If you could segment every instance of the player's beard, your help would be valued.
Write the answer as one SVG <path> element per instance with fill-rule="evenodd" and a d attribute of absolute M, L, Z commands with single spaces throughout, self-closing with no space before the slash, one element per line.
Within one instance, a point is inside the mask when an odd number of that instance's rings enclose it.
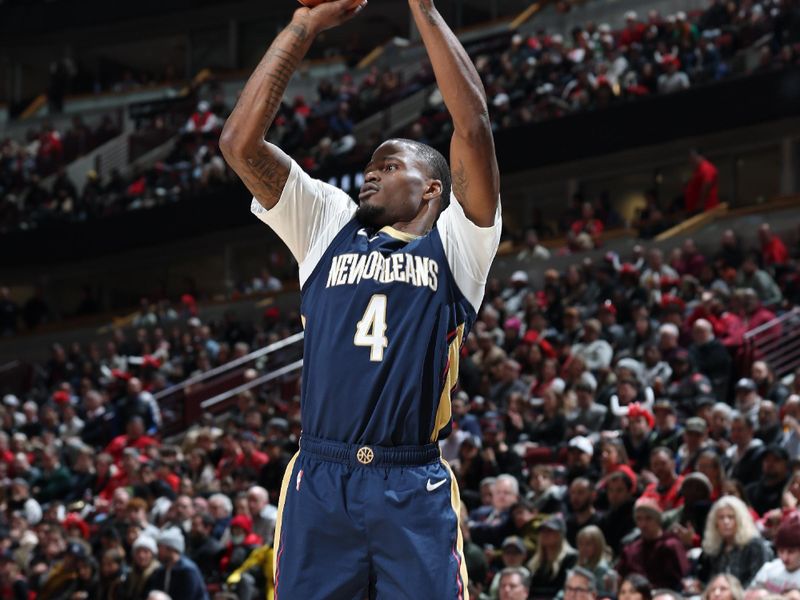
<path fill-rule="evenodd" d="M 384 226 L 382 222 L 386 212 L 385 208 L 381 206 L 377 206 L 366 203 L 359 204 L 355 217 L 362 224 L 368 227 L 377 228 Z"/>

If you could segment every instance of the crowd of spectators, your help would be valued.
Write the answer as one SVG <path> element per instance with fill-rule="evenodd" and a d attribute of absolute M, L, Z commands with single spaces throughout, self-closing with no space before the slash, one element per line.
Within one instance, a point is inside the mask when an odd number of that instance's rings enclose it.
<path fill-rule="evenodd" d="M 677 13 L 664 18 L 652 10 L 644 20 L 632 12 L 626 14 L 626 26 L 615 32 L 608 25 L 588 23 L 574 28 L 568 39 L 546 31 L 512 35 L 509 46 L 490 51 L 475 50 L 473 57 L 489 97 L 491 118 L 496 129 L 514 127 L 582 110 L 600 109 L 616 101 L 681 90 L 699 83 L 717 81 L 741 69 L 741 49 L 759 47 L 758 71 L 798 65 L 800 34 L 800 11 L 795 0 L 730 3 L 714 0 L 706 10 L 696 14 Z M 0 229 L 31 228 L 48 221 L 83 220 L 176 201 L 234 181 L 217 148 L 217 135 L 227 111 L 223 103 L 202 101 L 188 123 L 202 119 L 203 126 L 182 129 L 185 135 L 170 157 L 124 179 L 117 171 L 102 181 L 90 170 L 82 190 L 76 190 L 66 177 L 60 177 L 50 192 L 42 188 L 38 181 L 73 154 L 59 151 L 59 135 L 46 128 L 34 143 L 24 147 L 7 140 L 3 143 L 0 170 Z M 434 82 L 430 66 L 426 64 L 406 80 L 400 70 L 373 68 L 357 82 L 348 72 L 337 80 L 322 80 L 314 102 L 299 96 L 283 104 L 269 133 L 270 140 L 283 148 L 311 173 L 326 173 L 333 169 L 359 169 L 379 139 L 359 139 L 353 131 L 357 122 Z M 406 131 L 405 136 L 435 145 L 445 143 L 450 133 L 449 117 L 437 91 L 420 116 Z M 79 153 L 86 150 L 89 134 L 79 122 L 73 128 Z"/>
<path fill-rule="evenodd" d="M 800 64 L 800 9 L 795 1 L 731 2 L 712 0 L 707 10 L 695 14 L 677 13 L 664 18 L 656 11 L 650 11 L 644 20 L 632 10 L 625 15 L 625 28 L 614 32 L 608 24 L 587 23 L 573 28 L 568 38 L 542 29 L 531 35 L 515 34 L 504 51 L 490 54 L 479 54 L 473 58 L 488 95 L 493 128 L 502 129 L 563 116 L 578 111 L 602 109 L 616 102 L 684 90 L 694 85 L 717 81 L 744 70 L 746 62 L 739 52 L 756 46 L 759 50 L 757 71 L 775 70 Z M 449 122 L 442 105 L 431 111 L 410 127 L 409 135 L 439 143 L 449 134 Z"/>
<path fill-rule="evenodd" d="M 633 255 L 577 264 L 560 273 L 548 269 L 541 289 L 532 289 L 526 268 L 514 273 L 507 282 L 491 279 L 479 318 L 463 347 L 459 385 L 452 401 L 454 427 L 440 445 L 457 478 L 463 500 L 462 526 L 472 597 L 481 599 L 572 598 L 735 598 L 795 597 L 800 591 L 800 470 L 800 369 L 782 379 L 745 343 L 743 334 L 798 304 L 796 255 L 765 225 L 756 248 L 746 249 L 733 232 L 725 232 L 716 253 L 701 254 L 690 240 L 665 259 L 658 249 L 637 249 Z M 219 322 L 202 323 L 189 296 L 177 307 L 143 305 L 130 331 L 116 330 L 110 340 L 64 348 L 56 344 L 24 393 L 5 395 L 0 409 L 0 595 L 11 598 L 159 598 L 158 590 L 176 598 L 261 598 L 270 593 L 273 530 L 282 474 L 300 436 L 298 381 L 293 377 L 237 395 L 232 410 L 217 418 L 207 417 L 184 433 L 168 438 L 164 430 L 175 418 L 174 405 L 157 401 L 170 387 L 300 330 L 299 317 L 268 306 L 258 323 L 246 323 L 230 312 Z M 245 382 L 277 364 L 271 359 L 246 367 Z M 521 259 L 523 266 L 537 260 L 534 253 Z M 781 336 L 779 325 L 761 335 Z M 275 285 L 266 274 L 257 285 Z"/>

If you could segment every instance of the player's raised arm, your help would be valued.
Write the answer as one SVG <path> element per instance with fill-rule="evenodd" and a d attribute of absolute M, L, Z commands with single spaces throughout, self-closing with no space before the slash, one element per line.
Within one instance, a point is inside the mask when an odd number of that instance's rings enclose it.
<path fill-rule="evenodd" d="M 445 104 L 451 115 L 454 125 L 450 156 L 453 192 L 468 218 L 477 225 L 485 227 L 493 224 L 499 196 L 499 175 L 484 88 L 475 67 L 462 45 L 437 10 L 432 0 L 409 0 L 410 7 L 428 53 Z"/>
<path fill-rule="evenodd" d="M 288 84 L 297 67 L 320 32 L 341 24 L 350 19 L 366 5 L 366 0 L 354 7 L 354 0 L 338 0 L 322 4 L 312 9 L 302 8 L 295 11 L 292 21 L 276 38 L 249 79 L 233 111 L 225 124 L 220 140 L 220 149 L 227 162 L 241 178 L 250 191 L 263 207 L 270 210 L 278 201 L 289 175 L 290 159 L 282 150 L 265 141 L 265 136 L 275 117 Z"/>

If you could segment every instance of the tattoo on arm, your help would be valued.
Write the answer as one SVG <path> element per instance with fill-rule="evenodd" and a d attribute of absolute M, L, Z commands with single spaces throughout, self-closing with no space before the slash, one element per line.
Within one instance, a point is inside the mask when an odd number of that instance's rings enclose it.
<path fill-rule="evenodd" d="M 437 26 L 437 22 L 434 16 L 431 12 L 429 7 L 427 5 L 425 0 L 419 0 L 419 7 L 421 11 L 426 17 L 430 25 Z"/>
<path fill-rule="evenodd" d="M 452 172 L 452 189 L 454 194 L 459 201 L 465 202 L 467 193 L 468 192 L 469 182 L 467 177 L 466 170 L 463 160 L 459 159 L 459 164 Z"/>
<path fill-rule="evenodd" d="M 281 163 L 273 153 L 265 150 L 254 157 L 247 158 L 248 169 L 242 175 L 250 189 L 254 188 L 263 192 L 266 197 L 273 198 L 279 197 L 285 185 L 288 178 L 288 171 Z"/>

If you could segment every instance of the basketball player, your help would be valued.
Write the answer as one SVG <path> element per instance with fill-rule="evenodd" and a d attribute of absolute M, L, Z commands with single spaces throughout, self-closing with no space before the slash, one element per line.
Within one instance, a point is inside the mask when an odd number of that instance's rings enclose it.
<path fill-rule="evenodd" d="M 412 141 L 392 138 L 379 146 L 366 166 L 358 206 L 341 190 L 312 178 L 278 148 L 263 141 L 291 76 L 319 32 L 347 21 L 366 6 L 350 9 L 353 0 L 343 0 L 297 10 L 287 28 L 276 38 L 245 87 L 220 139 L 222 152 L 255 197 L 250 209 L 283 239 L 299 263 L 305 342 L 300 450 L 287 467 L 280 498 L 275 538 L 275 595 L 279 600 L 462 599 L 468 595 L 458 518 L 460 503 L 457 485 L 447 464 L 441 459 L 436 441 L 449 434 L 451 423 L 450 392 L 457 379 L 460 346 L 481 305 L 488 271 L 500 237 L 499 176 L 483 87 L 471 60 L 430 0 L 409 0 L 410 10 L 419 29 L 455 127 L 450 150 L 451 177 L 446 160 L 432 148 Z"/>

